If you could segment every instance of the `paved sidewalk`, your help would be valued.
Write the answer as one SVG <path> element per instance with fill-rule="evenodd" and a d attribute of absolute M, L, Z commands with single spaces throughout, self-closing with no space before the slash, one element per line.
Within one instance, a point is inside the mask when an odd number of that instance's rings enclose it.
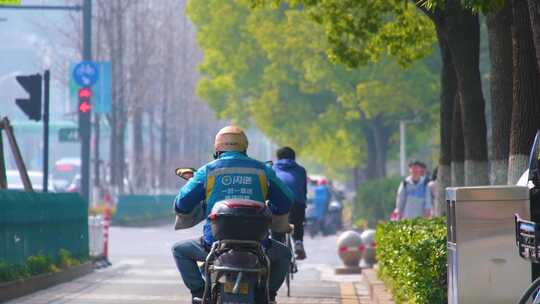
<path fill-rule="evenodd" d="M 126 228 L 113 227 L 111 231 L 111 259 L 113 266 L 78 279 L 10 302 L 8 304 L 115 304 L 134 303 L 163 304 L 167 303 L 190 304 L 189 292 L 183 285 L 171 255 L 171 247 L 176 241 L 197 236 L 200 230 L 188 230 L 181 232 L 174 232 L 168 227 Z M 334 275 L 334 268 L 340 264 L 336 254 L 336 236 L 305 240 L 309 259 L 299 262 L 299 271 L 292 281 L 291 297 L 286 297 L 286 286 L 281 288 L 277 303 L 284 304 L 370 304 L 365 300 L 366 290 L 361 281 L 361 275 Z"/>

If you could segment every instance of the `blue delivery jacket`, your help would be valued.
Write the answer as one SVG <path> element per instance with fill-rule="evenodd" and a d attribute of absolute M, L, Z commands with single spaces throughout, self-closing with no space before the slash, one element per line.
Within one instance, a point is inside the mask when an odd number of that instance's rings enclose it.
<path fill-rule="evenodd" d="M 276 175 L 272 168 L 239 152 L 225 152 L 216 160 L 209 163 L 197 170 L 195 174 L 180 191 L 174 202 L 176 212 L 183 214 L 188 214 L 205 199 L 206 205 L 205 215 L 208 216 L 216 202 L 229 199 L 247 199 L 262 202 L 268 201 L 268 205 L 273 214 L 280 215 L 288 213 L 293 200 L 293 195 L 288 188 Z M 210 220 L 206 220 L 203 231 L 203 241 L 210 246 L 214 241 L 212 236 Z"/>
<path fill-rule="evenodd" d="M 331 198 L 331 194 L 329 189 L 327 185 L 319 185 L 315 187 L 314 192 L 315 192 L 314 203 L 315 210 L 314 211 L 314 217 L 320 220 L 321 219 L 326 215 L 328 208 L 329 203 Z"/>
<path fill-rule="evenodd" d="M 280 159 L 274 164 L 273 168 L 277 175 L 290 189 L 293 192 L 294 196 L 295 203 L 306 205 L 307 187 L 307 177 L 306 170 L 292 159 Z"/>

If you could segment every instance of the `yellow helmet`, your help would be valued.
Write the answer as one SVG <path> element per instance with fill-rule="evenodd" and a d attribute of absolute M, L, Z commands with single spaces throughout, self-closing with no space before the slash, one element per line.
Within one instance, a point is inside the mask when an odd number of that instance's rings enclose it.
<path fill-rule="evenodd" d="M 243 130 L 235 126 L 226 126 L 219 131 L 215 137 L 214 147 L 216 152 L 234 151 L 241 152 L 246 151 L 248 147 L 248 139 Z"/>

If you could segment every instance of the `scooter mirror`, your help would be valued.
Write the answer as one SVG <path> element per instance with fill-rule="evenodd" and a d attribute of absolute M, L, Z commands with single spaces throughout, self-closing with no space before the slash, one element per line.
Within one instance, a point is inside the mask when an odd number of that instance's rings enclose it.
<path fill-rule="evenodd" d="M 194 168 L 179 168 L 175 169 L 175 174 L 179 177 L 185 180 L 187 180 L 191 179 L 194 175 L 196 171 Z"/>

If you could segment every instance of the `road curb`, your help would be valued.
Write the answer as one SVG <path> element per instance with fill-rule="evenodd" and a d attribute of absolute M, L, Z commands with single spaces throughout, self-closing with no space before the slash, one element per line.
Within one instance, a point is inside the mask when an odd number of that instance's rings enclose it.
<path fill-rule="evenodd" d="M 378 278 L 376 270 L 372 269 L 364 269 L 362 275 L 363 279 L 366 283 L 369 294 L 370 299 L 372 304 L 395 304 L 392 294 L 387 290 L 382 281 Z"/>
<path fill-rule="evenodd" d="M 4 283 L 0 283 L 0 303 L 6 302 L 9 300 L 24 296 L 59 284 L 67 282 L 90 273 L 93 271 L 93 267 L 92 262 L 85 262 L 83 264 L 66 269 L 56 273 L 51 273 L 34 276 L 28 279 L 15 281 Z"/>

